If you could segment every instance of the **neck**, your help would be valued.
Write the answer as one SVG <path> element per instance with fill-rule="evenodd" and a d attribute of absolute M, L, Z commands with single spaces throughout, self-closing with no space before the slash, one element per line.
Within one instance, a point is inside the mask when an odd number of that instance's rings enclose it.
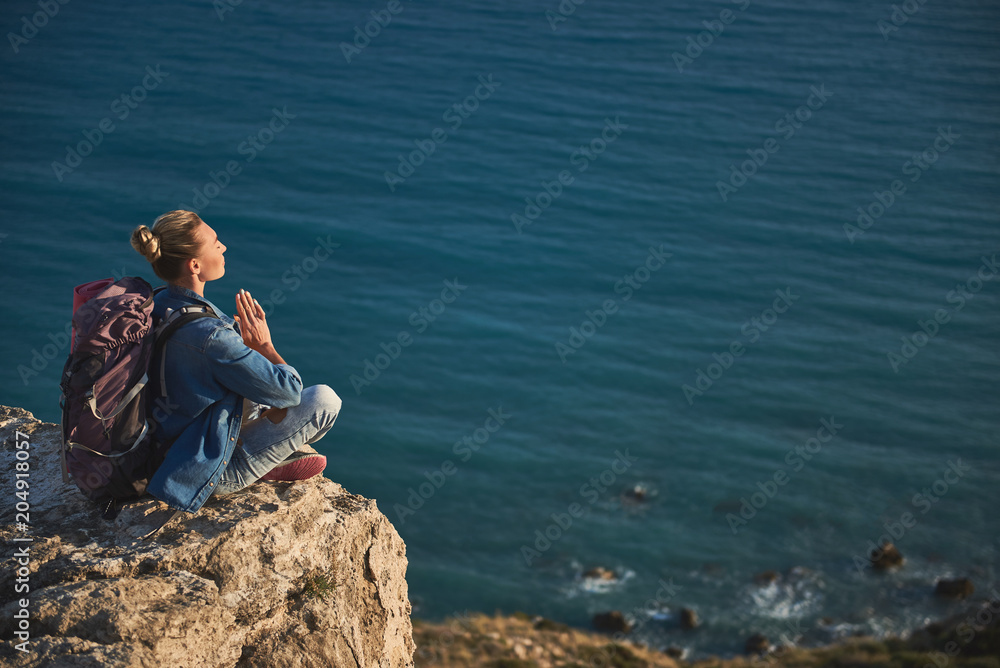
<path fill-rule="evenodd" d="M 197 275 L 190 274 L 174 282 L 174 284 L 191 290 L 203 298 L 203 294 L 205 282 L 200 280 Z"/>

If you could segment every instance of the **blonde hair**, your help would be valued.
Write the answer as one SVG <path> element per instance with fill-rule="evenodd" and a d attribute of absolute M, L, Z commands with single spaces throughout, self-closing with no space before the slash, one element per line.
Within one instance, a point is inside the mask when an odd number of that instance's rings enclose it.
<path fill-rule="evenodd" d="M 199 255 L 200 243 L 196 236 L 196 231 L 203 222 L 196 213 L 184 210 L 174 210 L 159 216 L 155 221 L 151 229 L 145 225 L 138 225 L 131 234 L 131 246 L 149 261 L 156 275 L 167 282 L 172 282 L 182 277 L 184 262 Z"/>

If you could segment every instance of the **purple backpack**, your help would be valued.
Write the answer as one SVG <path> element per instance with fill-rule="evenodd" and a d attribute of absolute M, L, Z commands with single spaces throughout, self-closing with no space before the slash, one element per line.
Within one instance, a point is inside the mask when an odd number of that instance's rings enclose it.
<path fill-rule="evenodd" d="M 147 390 L 151 375 L 159 375 L 160 396 L 165 397 L 163 345 L 176 329 L 193 319 L 216 316 L 208 307 L 192 305 L 169 312 L 161 322 L 153 322 L 153 295 L 165 287 L 154 288 L 141 277 L 124 277 L 114 283 L 107 279 L 105 288 L 76 307 L 73 316 L 74 337 L 60 383 L 63 439 L 62 456 L 63 479 L 68 483 L 70 476 L 84 494 L 99 505 L 107 520 L 115 517 L 123 504 L 142 496 L 150 479 L 162 461 L 169 445 L 154 442 L 155 420 L 165 417 L 152 404 L 152 393 Z M 82 294 L 102 288 L 101 282 L 77 286 L 76 294 Z M 158 357 L 161 363 L 157 374 L 148 366 Z"/>

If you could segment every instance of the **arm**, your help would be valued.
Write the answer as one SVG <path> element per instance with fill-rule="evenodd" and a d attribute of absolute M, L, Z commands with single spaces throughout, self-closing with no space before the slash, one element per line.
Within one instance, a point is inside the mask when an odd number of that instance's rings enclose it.
<path fill-rule="evenodd" d="M 247 291 L 241 291 L 236 297 L 240 335 L 228 327 L 219 328 L 209 341 L 212 351 L 209 357 L 213 366 L 213 374 L 217 380 L 237 393 L 254 401 L 278 408 L 297 405 L 300 400 L 302 385 L 301 378 L 296 370 L 287 364 L 273 346 L 263 310 Z"/>

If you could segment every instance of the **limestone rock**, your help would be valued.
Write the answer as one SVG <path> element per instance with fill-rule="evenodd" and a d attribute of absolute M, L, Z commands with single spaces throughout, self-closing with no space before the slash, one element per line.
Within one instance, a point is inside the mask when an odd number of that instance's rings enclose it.
<path fill-rule="evenodd" d="M 413 645 L 406 575 L 405 544 L 373 501 L 350 493 L 324 476 L 297 483 L 257 483 L 235 495 L 212 499 L 196 514 L 181 513 L 150 538 L 139 538 L 174 515 L 172 509 L 150 497 L 126 507 L 113 522 L 104 521 L 95 507 L 70 483 L 63 483 L 59 462 L 60 426 L 38 421 L 26 410 L 0 406 L 0 479 L 11 482 L 5 494 L 12 499 L 15 468 L 15 430 L 28 435 L 30 522 L 19 528 L 14 502 L 0 504 L 0 560 L 15 564 L 15 552 L 28 547 L 28 593 L 30 620 L 26 653 L 15 650 L 19 600 L 5 596 L 0 612 L 0 636 L 15 640 L 0 647 L 0 664 L 21 667 L 62 666 L 85 667 L 204 666 L 208 667 L 333 666 L 387 667 L 412 666 Z M 0 590 L 14 593 L 16 569 L 0 569 Z"/>

